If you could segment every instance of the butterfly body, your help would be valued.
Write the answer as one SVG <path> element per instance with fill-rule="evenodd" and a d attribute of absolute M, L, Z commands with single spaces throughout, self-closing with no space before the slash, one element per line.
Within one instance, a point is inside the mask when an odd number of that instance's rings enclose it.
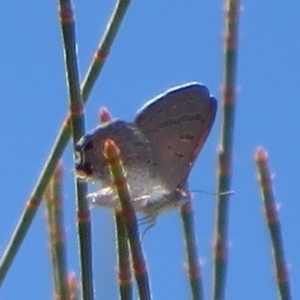
<path fill-rule="evenodd" d="M 94 181 L 101 181 L 102 187 L 99 192 L 88 195 L 95 204 L 115 208 L 119 207 L 119 202 L 113 186 L 106 161 L 103 155 L 104 142 L 108 139 L 113 139 L 120 149 L 121 156 L 126 172 L 126 177 L 133 205 L 136 210 L 144 213 L 149 216 L 154 216 L 163 211 L 180 206 L 188 200 L 190 196 L 186 187 L 189 173 L 211 129 L 216 113 L 216 100 L 210 96 L 206 87 L 195 83 L 191 83 L 174 88 L 146 103 L 144 107 L 138 112 L 133 122 L 114 120 L 99 126 L 92 132 L 84 136 L 77 144 L 77 152 L 76 169 L 78 176 Z"/>

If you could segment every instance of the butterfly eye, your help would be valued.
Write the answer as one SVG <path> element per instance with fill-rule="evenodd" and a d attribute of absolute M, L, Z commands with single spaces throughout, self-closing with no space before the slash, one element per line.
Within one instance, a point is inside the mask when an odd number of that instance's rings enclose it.
<path fill-rule="evenodd" d="M 75 152 L 75 163 L 76 165 L 80 165 L 81 164 L 83 159 L 82 160 L 82 155 L 81 151 L 77 150 Z"/>

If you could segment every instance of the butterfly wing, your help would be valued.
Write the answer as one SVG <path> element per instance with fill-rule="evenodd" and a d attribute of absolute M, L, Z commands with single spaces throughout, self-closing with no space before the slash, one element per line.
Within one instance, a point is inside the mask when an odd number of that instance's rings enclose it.
<path fill-rule="evenodd" d="M 76 165 L 76 169 L 78 176 L 95 181 L 101 181 L 104 187 L 113 185 L 108 169 L 107 162 L 103 154 L 104 144 L 107 139 L 111 139 L 115 141 L 120 150 L 121 156 L 127 175 L 127 181 L 131 188 L 133 197 L 137 197 L 151 191 L 153 185 L 157 185 L 160 181 L 158 168 L 159 166 L 158 156 L 155 149 L 150 141 L 134 125 L 124 121 L 114 120 L 114 121 L 100 125 L 93 131 L 86 135 L 77 143 L 76 150 L 77 156 Z"/>
<path fill-rule="evenodd" d="M 104 144 L 107 139 L 112 139 L 119 147 L 124 158 L 125 163 L 131 165 L 135 165 L 135 161 L 138 161 L 140 155 L 148 154 L 148 148 L 145 144 L 141 145 L 144 147 L 135 146 L 135 144 L 142 144 L 139 133 L 135 129 L 126 122 L 117 120 L 100 125 L 91 132 L 87 134 L 77 143 L 76 148 L 78 155 L 78 160 L 76 163 L 76 169 L 92 179 L 99 180 L 104 182 L 111 181 L 106 160 L 103 153 L 104 148 Z M 130 139 L 131 143 L 128 142 Z"/>
<path fill-rule="evenodd" d="M 217 103 L 215 99 L 211 97 L 207 88 L 197 83 L 190 83 L 185 85 L 174 88 L 146 103 L 137 114 L 134 122 L 136 126 L 152 143 L 155 147 L 160 157 L 160 161 L 159 172 L 167 188 L 171 190 L 178 188 L 182 188 L 185 184 L 190 171 L 212 127 L 215 118 L 217 107 Z"/>

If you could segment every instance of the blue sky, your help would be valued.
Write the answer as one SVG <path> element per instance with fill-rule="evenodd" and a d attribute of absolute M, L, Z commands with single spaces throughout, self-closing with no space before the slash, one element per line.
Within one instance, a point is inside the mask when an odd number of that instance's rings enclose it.
<path fill-rule="evenodd" d="M 299 231 L 300 192 L 298 186 L 300 174 L 299 152 L 300 148 L 300 105 L 297 99 L 300 79 L 299 2 L 287 3 L 252 1 L 241 5 L 237 85 L 237 105 L 233 160 L 233 194 L 230 206 L 229 253 L 229 266 L 226 299 L 275 299 L 276 295 L 269 239 L 264 221 L 253 156 L 255 150 L 260 144 L 269 151 L 277 201 L 280 205 L 280 215 L 287 262 L 290 269 L 293 296 L 299 295 L 300 260 L 297 246 L 300 242 Z M 2 124 L 0 211 L 0 252 L 3 252 L 22 212 L 67 111 L 67 93 L 56 1 L 31 1 L 20 5 L 18 1 L 9 1 L 1 11 L 0 26 L 1 49 L 0 62 L 2 71 L 0 95 L 2 106 L 0 113 Z M 222 77 L 224 14 L 222 1 L 167 1 L 132 1 L 107 62 L 89 100 L 86 110 L 86 129 L 91 130 L 97 123 L 98 109 L 106 105 L 114 116 L 130 121 L 138 109 L 148 100 L 172 86 L 195 80 L 204 83 L 219 101 Z M 157 224 L 145 237 L 144 247 L 149 267 L 154 299 L 189 299 L 189 292 L 183 267 L 185 261 L 180 223 L 177 212 L 173 211 L 160 217 Z M 52 281 L 45 223 L 45 210 L 42 204 L 0 292 L 0 299 L 52 299 Z M 95 280 L 97 299 L 116 299 L 114 238 L 111 211 L 96 207 L 92 212 L 93 226 Z M 115 2 L 105 1 L 74 1 L 76 20 L 80 74 L 83 79 Z M 204 279 L 205 293 L 208 299 L 211 291 L 212 247 L 215 199 L 212 195 L 194 194 L 194 203 L 198 244 Z M 216 184 L 216 154 L 220 135 L 221 113 L 219 109 L 214 127 L 191 173 L 189 187 L 214 193 Z M 64 156 L 65 171 L 64 176 L 65 215 L 68 246 L 69 269 L 78 272 L 74 198 L 72 154 L 69 146 Z"/>

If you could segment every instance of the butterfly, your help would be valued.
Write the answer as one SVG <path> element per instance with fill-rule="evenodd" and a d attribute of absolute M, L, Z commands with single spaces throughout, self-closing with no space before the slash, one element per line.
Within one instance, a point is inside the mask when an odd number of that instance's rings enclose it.
<path fill-rule="evenodd" d="M 115 190 L 103 152 L 104 143 L 108 139 L 114 140 L 121 152 L 121 156 L 126 173 L 126 177 L 133 206 L 136 211 L 144 213 L 149 219 L 154 220 L 159 213 L 181 206 L 191 198 L 188 189 L 188 177 L 198 155 L 205 142 L 214 122 L 217 109 L 217 101 L 209 93 L 207 87 L 195 82 L 191 82 L 170 89 L 147 102 L 137 113 L 132 123 L 116 119 L 100 125 L 95 129 L 81 138 L 76 146 L 76 153 L 75 168 L 78 177 L 93 181 L 100 181 L 102 186 L 100 190 L 87 196 L 94 204 L 113 208 L 120 208 L 119 200 Z"/>

